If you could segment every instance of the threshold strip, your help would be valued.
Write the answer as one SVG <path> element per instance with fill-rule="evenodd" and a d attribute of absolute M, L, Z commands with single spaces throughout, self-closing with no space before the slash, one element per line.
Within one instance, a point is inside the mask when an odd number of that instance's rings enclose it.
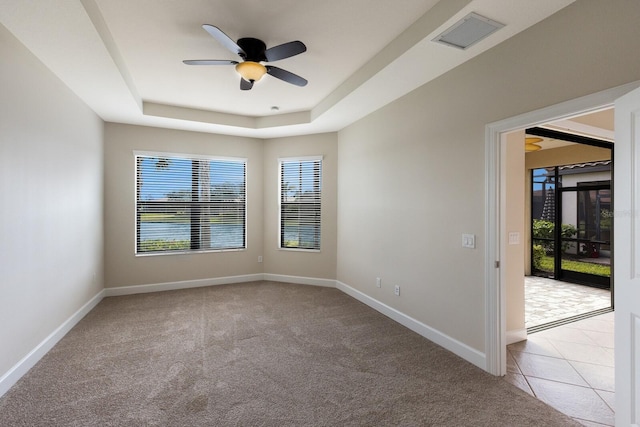
<path fill-rule="evenodd" d="M 566 318 L 557 320 L 543 324 L 534 326 L 527 328 L 527 334 L 538 332 L 556 327 L 592 317 L 599 315 L 608 313 L 614 311 L 612 307 L 608 307 L 606 308 L 600 309 L 593 311 L 576 315 Z"/>

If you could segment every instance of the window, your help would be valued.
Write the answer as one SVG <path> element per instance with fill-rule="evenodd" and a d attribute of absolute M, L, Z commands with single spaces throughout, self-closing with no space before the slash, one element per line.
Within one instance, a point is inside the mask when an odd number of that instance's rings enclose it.
<path fill-rule="evenodd" d="M 310 250 L 320 250 L 321 230 L 321 187 L 322 157 L 306 157 L 293 159 L 280 159 L 279 163 L 280 225 L 280 248 Z"/>
<path fill-rule="evenodd" d="M 246 249 L 246 159 L 224 159 L 156 153 L 147 154 L 136 153 L 136 254 L 179 252 L 195 252 L 217 250 Z"/>

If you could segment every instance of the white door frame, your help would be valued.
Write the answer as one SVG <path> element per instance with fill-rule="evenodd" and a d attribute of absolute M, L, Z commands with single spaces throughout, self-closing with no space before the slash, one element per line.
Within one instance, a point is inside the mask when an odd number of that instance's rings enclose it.
<path fill-rule="evenodd" d="M 640 80 L 579 98 L 488 124 L 485 129 L 485 233 L 486 237 L 485 251 L 485 347 L 486 371 L 494 375 L 506 375 L 506 293 L 504 287 L 504 268 L 498 264 L 504 258 L 503 253 L 508 242 L 505 242 L 504 219 L 501 210 L 505 203 L 501 203 L 505 167 L 502 156 L 504 141 L 503 134 L 510 132 L 540 125 L 550 122 L 611 107 L 616 99 L 636 88 L 640 87 Z"/>

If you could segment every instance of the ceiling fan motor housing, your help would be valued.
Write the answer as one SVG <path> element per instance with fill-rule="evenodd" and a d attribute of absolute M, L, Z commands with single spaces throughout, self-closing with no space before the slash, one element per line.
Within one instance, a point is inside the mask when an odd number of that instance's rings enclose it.
<path fill-rule="evenodd" d="M 266 48 L 266 44 L 261 40 L 253 38 L 242 38 L 237 41 L 238 46 L 242 48 L 246 54 L 246 55 L 243 59 L 247 61 L 258 62 L 267 61 L 266 54 L 265 56 Z"/>

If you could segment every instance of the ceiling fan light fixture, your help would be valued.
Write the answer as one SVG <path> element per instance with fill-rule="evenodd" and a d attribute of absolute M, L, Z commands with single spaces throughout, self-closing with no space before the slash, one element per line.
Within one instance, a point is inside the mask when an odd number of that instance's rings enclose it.
<path fill-rule="evenodd" d="M 531 152 L 540 150 L 542 148 L 541 146 L 536 143 L 538 143 L 543 141 L 543 139 L 538 137 L 526 137 L 525 140 L 525 152 Z"/>
<path fill-rule="evenodd" d="M 260 80 L 263 75 L 267 73 L 267 70 L 265 66 L 257 62 L 249 61 L 243 61 L 245 62 L 238 63 L 235 67 L 236 71 L 240 74 L 243 79 L 249 82 L 255 82 Z"/>
<path fill-rule="evenodd" d="M 306 46 L 300 41 L 294 41 L 278 45 L 267 49 L 264 41 L 254 38 L 244 37 L 235 42 L 217 27 L 204 23 L 203 28 L 226 49 L 240 57 L 242 61 L 209 59 L 199 60 L 184 60 L 183 63 L 187 65 L 234 65 L 237 72 L 241 77 L 240 82 L 240 90 L 247 91 L 253 88 L 254 82 L 258 81 L 266 74 L 283 81 L 301 87 L 307 84 L 307 80 L 287 70 L 271 65 L 264 66 L 261 62 L 272 62 L 298 55 L 306 51 Z"/>

